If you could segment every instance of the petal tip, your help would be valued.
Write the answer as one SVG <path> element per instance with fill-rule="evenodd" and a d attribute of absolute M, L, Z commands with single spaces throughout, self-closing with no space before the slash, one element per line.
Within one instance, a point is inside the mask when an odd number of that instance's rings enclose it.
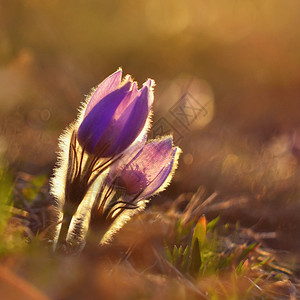
<path fill-rule="evenodd" d="M 155 86 L 155 81 L 154 80 L 149 78 L 148 80 L 147 78 L 147 81 L 143 83 L 143 86 L 148 86 L 146 87 L 150 88 Z"/>
<path fill-rule="evenodd" d="M 118 84 L 119 85 L 120 85 L 122 77 L 122 74 L 123 72 L 121 67 L 119 67 L 115 72 L 111 74 L 108 78 L 112 78 L 111 79 L 116 81 Z"/>

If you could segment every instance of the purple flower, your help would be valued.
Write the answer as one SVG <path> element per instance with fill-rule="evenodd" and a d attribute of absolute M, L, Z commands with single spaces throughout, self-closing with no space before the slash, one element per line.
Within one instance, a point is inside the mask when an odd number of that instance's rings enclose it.
<path fill-rule="evenodd" d="M 100 84 L 92 95 L 86 107 L 83 120 L 79 127 L 77 135 L 79 143 L 88 153 L 97 155 L 103 157 L 108 157 L 117 155 L 121 153 L 133 143 L 145 127 L 153 102 L 153 90 L 154 80 L 148 79 L 140 90 L 137 89 L 137 83 L 132 81 L 132 77 L 128 76 L 121 83 L 122 74 L 122 70 L 120 69 L 108 77 Z"/>
<path fill-rule="evenodd" d="M 173 174 L 173 170 L 176 168 L 179 155 L 181 150 L 177 147 L 172 147 L 172 137 L 168 137 L 160 140 L 154 140 L 146 144 L 137 152 L 137 146 L 133 146 L 131 152 L 129 147 L 129 156 L 127 156 L 112 167 L 108 178 L 109 182 L 115 181 L 116 185 L 126 190 L 126 195 L 130 197 L 137 195 L 139 199 L 145 199 L 149 197 L 153 194 L 157 193 L 164 189 L 170 181 Z"/>

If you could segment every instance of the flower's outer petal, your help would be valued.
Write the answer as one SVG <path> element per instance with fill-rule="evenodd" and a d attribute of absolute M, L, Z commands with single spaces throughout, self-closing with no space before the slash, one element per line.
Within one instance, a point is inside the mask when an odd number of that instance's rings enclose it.
<path fill-rule="evenodd" d="M 161 139 L 153 140 L 147 143 L 139 153 L 132 160 L 126 167 L 133 164 L 139 165 L 141 169 L 149 171 L 154 170 L 152 171 L 156 174 L 160 171 L 161 167 L 165 165 L 169 161 L 169 157 L 172 151 L 172 143 L 173 141 L 172 136 L 168 136 Z"/>
<path fill-rule="evenodd" d="M 114 142 L 114 146 L 110 149 L 111 153 L 107 153 L 109 157 L 112 153 L 116 152 L 120 153 L 130 146 L 130 145 L 137 137 L 142 131 L 145 125 L 151 109 L 153 102 L 153 92 L 146 84 L 141 90 L 139 95 L 135 98 L 124 112 L 117 122 L 119 128 L 123 128 L 119 135 L 118 139 Z"/>
<path fill-rule="evenodd" d="M 138 95 L 137 83 L 133 81 L 132 86 L 130 93 L 128 93 L 128 95 L 121 103 L 117 109 L 114 115 L 114 119 L 117 120 L 121 117 L 124 112 L 130 105 Z"/>
<path fill-rule="evenodd" d="M 104 157 L 108 157 L 118 155 L 123 151 L 119 151 L 115 145 L 121 133 L 124 126 L 124 122 L 127 120 L 129 113 L 127 112 L 131 110 L 134 104 L 132 103 L 138 92 L 137 87 L 135 82 L 133 82 L 131 90 L 127 94 L 118 107 L 113 115 L 109 124 L 105 131 L 101 137 L 98 142 L 99 146 L 106 144 L 112 145 L 101 155 Z"/>
<path fill-rule="evenodd" d="M 143 192 L 140 197 L 140 198 L 145 199 L 158 192 L 164 190 L 171 180 L 173 176 L 174 172 L 174 170 L 177 166 L 177 163 L 181 149 L 177 147 L 175 147 L 169 159 L 170 159 L 170 163 L 168 165 L 161 169 L 159 173 L 147 187 Z M 164 189 L 161 189 L 163 185 Z"/>
<path fill-rule="evenodd" d="M 155 81 L 152 79 L 148 79 L 144 84 L 143 82 L 143 87 L 146 86 L 150 89 L 152 87 L 155 85 Z"/>
<path fill-rule="evenodd" d="M 141 94 L 144 89 L 148 90 L 147 91 L 147 95 L 149 110 L 150 110 L 153 104 L 154 99 L 154 95 L 153 88 L 155 84 L 155 81 L 151 79 L 148 79 L 144 84 L 143 82 L 143 87 L 140 91 Z"/>
<path fill-rule="evenodd" d="M 104 97 L 100 102 L 98 102 L 90 112 L 83 120 L 79 127 L 77 135 L 79 143 L 84 147 L 85 146 L 87 152 L 97 154 L 93 152 L 97 151 L 96 146 L 100 148 L 108 145 L 98 145 L 98 142 L 110 123 L 116 110 L 122 101 L 128 93 L 131 87 L 132 82 L 126 82 L 123 86 Z"/>
<path fill-rule="evenodd" d="M 127 189 L 128 193 L 132 192 L 137 193 L 143 191 L 147 186 L 147 185 L 153 181 L 164 167 L 168 166 L 170 162 L 170 158 L 172 151 L 172 137 L 168 137 L 160 140 L 155 140 L 145 145 L 136 155 L 125 167 L 122 171 L 120 175 L 120 181 Z"/>
<path fill-rule="evenodd" d="M 92 109 L 93 109 L 95 105 L 110 93 L 119 88 L 121 82 L 122 76 L 122 69 L 118 69 L 118 70 L 109 76 L 100 83 L 91 97 L 85 111 L 85 116 L 87 116 Z"/>

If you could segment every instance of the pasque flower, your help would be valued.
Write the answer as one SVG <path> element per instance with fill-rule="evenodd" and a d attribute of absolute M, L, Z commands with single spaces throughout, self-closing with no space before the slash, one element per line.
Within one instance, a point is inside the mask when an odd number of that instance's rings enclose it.
<path fill-rule="evenodd" d="M 136 147 L 132 147 L 131 153 L 122 159 L 113 166 L 110 171 L 109 178 L 110 181 L 114 181 L 117 186 L 125 189 L 127 197 L 133 197 L 135 196 L 140 199 L 145 199 L 163 190 L 168 184 L 173 176 L 173 172 L 177 165 L 178 158 L 181 151 L 179 147 L 173 147 L 172 137 L 167 137 L 157 140 L 153 140 L 144 145 L 138 152 Z"/>
<path fill-rule="evenodd" d="M 103 157 L 115 156 L 121 153 L 132 144 L 145 127 L 153 102 L 153 89 L 154 81 L 150 79 L 145 82 L 140 90 L 137 89 L 137 85 L 128 74 L 122 82 L 122 70 L 120 69 L 108 77 L 100 84 L 91 96 L 85 110 L 83 119 L 78 129 L 77 136 L 80 145 L 90 154 L 94 154 Z"/>

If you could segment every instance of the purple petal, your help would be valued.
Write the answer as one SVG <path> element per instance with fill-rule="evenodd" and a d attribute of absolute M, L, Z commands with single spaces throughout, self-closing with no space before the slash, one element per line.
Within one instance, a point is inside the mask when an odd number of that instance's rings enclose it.
<path fill-rule="evenodd" d="M 154 98 L 153 88 L 152 88 L 155 84 L 154 80 L 150 79 L 149 79 L 143 84 L 143 88 L 139 91 L 142 92 L 143 90 L 147 90 L 148 102 L 148 106 L 151 108 L 153 104 Z"/>
<path fill-rule="evenodd" d="M 86 150 L 90 153 L 94 153 L 96 151 L 96 145 L 99 149 L 102 147 L 109 146 L 104 144 L 100 145 L 98 143 L 100 139 L 110 123 L 115 112 L 122 101 L 127 95 L 130 89 L 132 82 L 128 82 L 120 88 L 114 91 L 106 96 L 99 102 L 95 106 L 83 120 L 78 130 L 77 134 L 79 142 L 82 146 L 86 146 Z"/>
<path fill-rule="evenodd" d="M 111 119 L 111 120 L 105 131 L 101 137 L 98 142 L 99 146 L 106 144 L 112 145 L 101 155 L 104 157 L 108 157 L 117 155 L 130 145 L 134 140 L 132 140 L 130 144 L 126 145 L 126 147 L 121 149 L 117 146 L 116 142 L 119 138 L 120 134 L 121 134 L 124 127 L 124 124 L 128 117 L 128 112 L 132 106 L 132 98 L 134 98 L 137 92 L 136 84 L 133 82 L 133 87 L 119 105 Z M 126 108 L 126 105 L 130 106 Z"/>
<path fill-rule="evenodd" d="M 114 145 L 111 149 L 110 155 L 115 152 L 121 152 L 125 150 L 137 137 L 143 129 L 149 115 L 151 107 L 153 103 L 153 91 L 149 90 L 148 86 L 144 86 L 140 91 L 140 95 L 136 97 L 123 113 L 121 117 L 117 121 L 119 128 L 123 128 L 118 138 L 114 143 Z"/>
<path fill-rule="evenodd" d="M 160 140 L 154 140 L 146 144 L 143 148 L 141 152 L 137 154 L 137 155 L 131 163 L 134 164 L 139 165 L 141 169 L 149 171 L 146 173 L 149 174 L 152 172 L 156 175 L 167 162 L 168 164 L 169 157 L 172 151 L 172 137 L 167 137 Z"/>
<path fill-rule="evenodd" d="M 114 119 L 117 120 L 119 119 L 127 108 L 137 96 L 138 95 L 137 84 L 138 83 L 134 82 L 132 84 L 132 88 L 130 92 L 129 92 L 127 97 L 121 103 L 117 109 L 114 115 Z"/>
<path fill-rule="evenodd" d="M 152 79 L 148 79 L 144 84 L 143 82 L 143 87 L 146 86 L 149 88 L 153 87 L 155 85 L 155 81 Z"/>
<path fill-rule="evenodd" d="M 120 85 L 120 84 L 122 77 L 122 69 L 119 69 L 101 82 L 91 97 L 85 111 L 85 117 L 94 107 L 94 106 L 106 96 L 110 93 L 117 89 Z"/>
<path fill-rule="evenodd" d="M 145 199 L 149 197 L 162 186 L 167 179 L 171 173 L 175 162 L 176 153 L 178 150 L 177 146 L 176 148 L 173 149 L 173 152 L 169 159 L 170 159 L 170 163 L 168 165 L 161 169 L 161 170 L 159 173 L 147 187 L 143 193 L 142 192 L 141 198 L 143 198 Z"/>
<path fill-rule="evenodd" d="M 164 167 L 168 166 L 170 162 L 170 158 L 172 151 L 172 139 L 173 138 L 169 137 L 162 140 L 155 140 L 145 145 L 136 155 L 125 167 L 122 171 L 120 177 L 123 184 L 127 189 L 128 192 L 132 191 L 139 192 L 145 189 L 149 183 L 150 183 L 154 180 Z"/>

